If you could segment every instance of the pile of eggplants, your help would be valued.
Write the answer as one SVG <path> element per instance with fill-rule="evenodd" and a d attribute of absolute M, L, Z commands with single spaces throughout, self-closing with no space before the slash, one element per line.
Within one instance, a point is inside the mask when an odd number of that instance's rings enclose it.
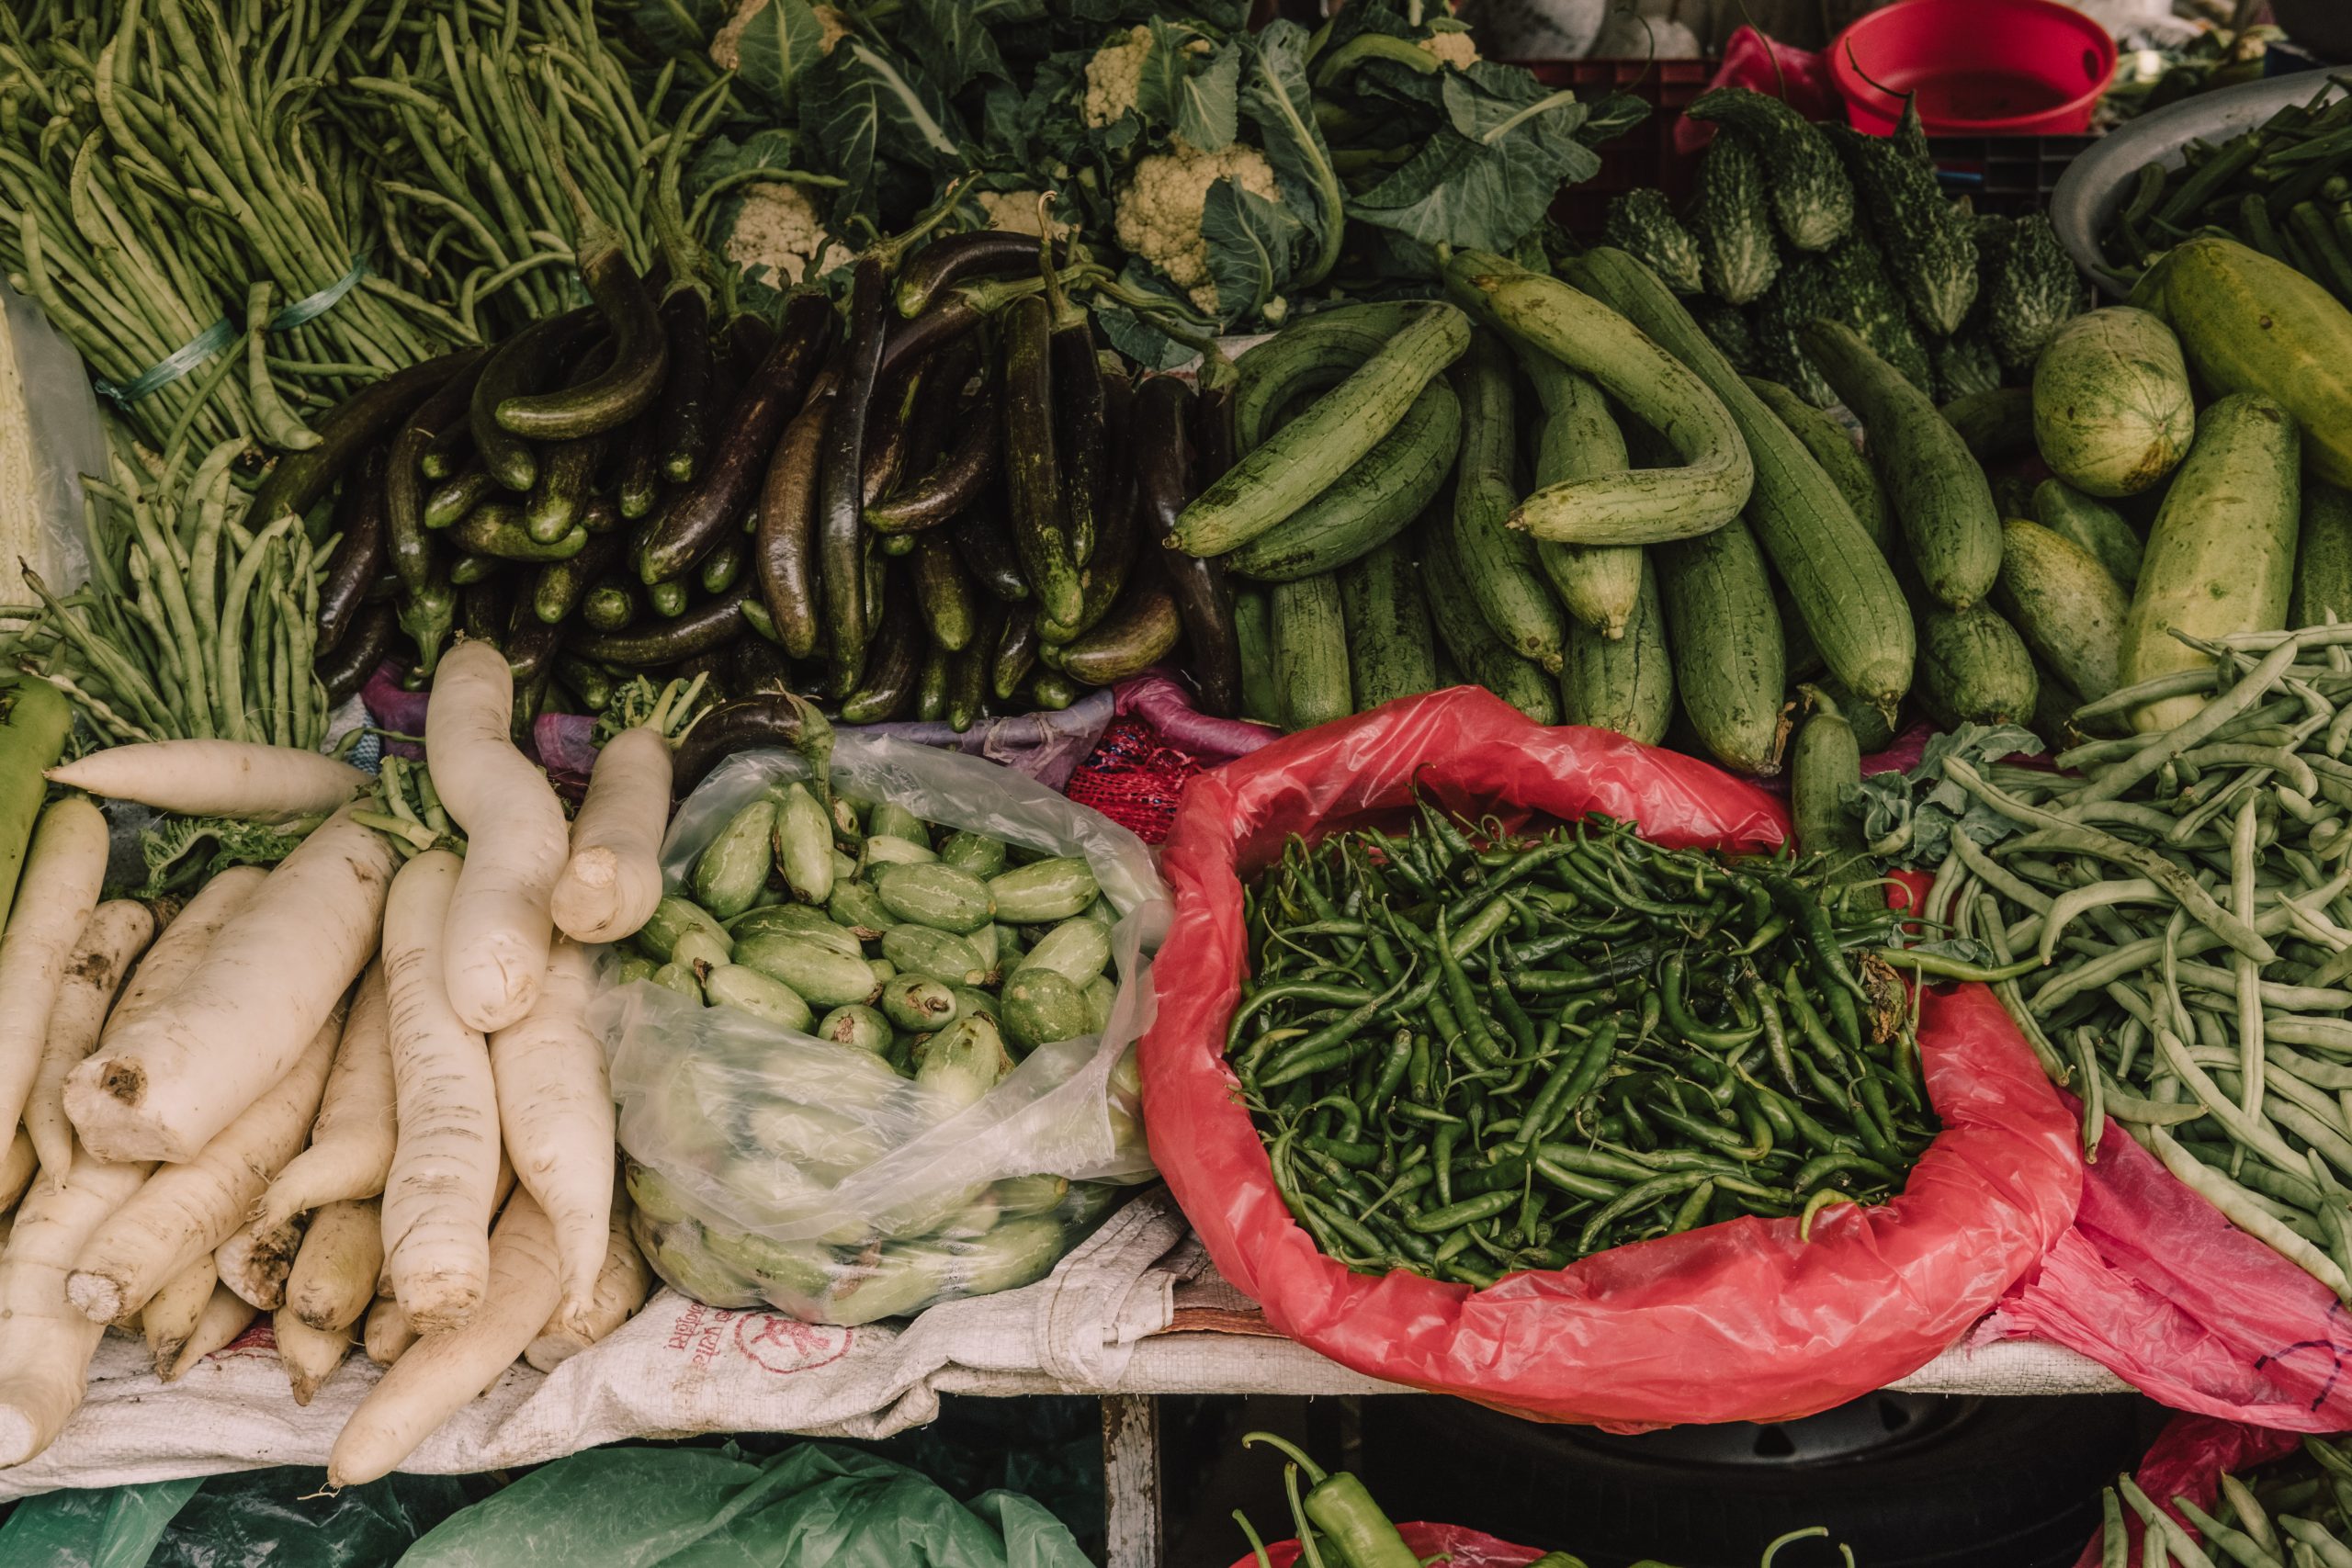
<path fill-rule="evenodd" d="M 322 597 L 319 671 L 337 701 L 395 655 L 421 685 L 453 634 L 496 643 L 516 671 L 518 726 L 543 710 L 597 712 L 633 674 L 707 675 L 721 696 L 813 694 L 845 723 L 941 719 L 962 730 L 987 715 L 1063 707 L 1083 693 L 1182 655 L 1207 712 L 1230 716 L 1240 681 L 1230 597 L 1216 564 L 1161 547 L 1177 514 L 1231 459 L 1229 398 L 1163 374 L 1135 378 L 1024 235 L 981 231 L 937 238 L 905 259 L 888 243 L 857 258 L 839 304 L 815 287 L 785 295 L 778 313 L 716 318 L 700 286 L 642 278 L 616 257 L 585 278 L 594 303 L 536 322 L 488 349 L 449 355 L 365 389 L 319 423 L 321 446 L 280 457 L 256 504 L 302 513 L 334 496 L 329 527 L 340 539 Z"/>

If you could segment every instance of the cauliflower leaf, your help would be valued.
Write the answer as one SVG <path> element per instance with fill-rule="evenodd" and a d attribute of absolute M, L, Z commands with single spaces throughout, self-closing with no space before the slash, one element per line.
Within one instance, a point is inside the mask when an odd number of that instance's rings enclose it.
<path fill-rule="evenodd" d="M 1241 61 L 1240 46 L 1233 41 L 1212 51 L 1208 41 L 1191 30 L 1155 17 L 1148 25 L 1149 43 L 1135 94 L 1135 107 L 1150 124 L 1170 127 L 1178 140 L 1203 152 L 1218 152 L 1233 141 L 1238 128 L 1238 93 Z"/>
<path fill-rule="evenodd" d="M 1283 298 L 1291 287 L 1294 255 L 1307 238 L 1304 224 L 1288 210 L 1228 176 L 1213 183 L 1205 196 L 1200 224 L 1216 315 L 1227 322 L 1284 313 Z"/>
<path fill-rule="evenodd" d="M 1296 283 L 1312 288 L 1327 277 L 1338 260 L 1345 219 L 1344 196 L 1329 145 L 1318 123 L 1306 63 L 1311 37 L 1295 22 L 1277 20 L 1261 30 L 1253 40 L 1251 66 L 1242 90 L 1240 108 L 1261 133 L 1266 156 L 1279 180 L 1283 202 L 1311 233 L 1316 245 Z"/>
<path fill-rule="evenodd" d="M 1369 224 L 1395 230 L 1429 244 L 1446 243 L 1507 252 L 1541 222 L 1562 185 L 1589 179 L 1599 169 L 1599 156 L 1577 136 L 1587 112 L 1569 92 L 1546 93 L 1528 73 L 1481 62 L 1465 72 L 1447 72 L 1442 82 L 1442 100 L 1448 118 L 1408 160 L 1348 204 L 1349 216 Z"/>
<path fill-rule="evenodd" d="M 792 109 L 797 79 L 825 54 L 829 28 L 808 0 L 745 0 L 741 6 L 711 40 L 708 52 L 720 68 L 736 71 L 739 81 L 783 112 Z"/>

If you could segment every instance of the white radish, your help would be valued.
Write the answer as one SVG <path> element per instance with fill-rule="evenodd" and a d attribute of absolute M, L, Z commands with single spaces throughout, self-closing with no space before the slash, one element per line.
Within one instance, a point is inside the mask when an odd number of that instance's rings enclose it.
<path fill-rule="evenodd" d="M 77 1156 L 65 1185 L 47 1184 L 26 1198 L 17 1216 L 6 1254 L 0 1256 L 0 1466 L 21 1463 L 49 1447 L 85 1395 L 89 1361 L 105 1332 L 105 1317 L 94 1319 L 69 1303 L 65 1289 L 69 1267 L 88 1238 L 139 1190 L 152 1167 L 145 1163 L 103 1163 L 85 1152 Z"/>
<path fill-rule="evenodd" d="M 368 965 L 355 996 L 307 1147 L 272 1181 L 257 1210 L 256 1224 L 265 1228 L 282 1224 L 302 1211 L 341 1200 L 377 1197 L 383 1190 L 395 1146 L 394 1096 L 389 1039 L 389 1008 L 381 962 Z"/>
<path fill-rule="evenodd" d="M 633 935 L 652 914 L 664 890 L 659 854 L 668 818 L 673 773 L 671 744 L 655 729 L 639 727 L 623 730 L 601 750 L 593 767 L 587 790 L 571 829 L 569 855 L 552 896 L 551 909 L 557 927 L 582 942 L 610 942 Z"/>
<path fill-rule="evenodd" d="M 427 851 L 406 863 L 396 877 L 387 910 L 383 942 L 398 1134 L 381 1205 L 387 1276 L 403 1310 L 423 1333 L 447 1328 L 464 1321 L 481 1303 L 490 1270 L 488 1236 L 501 1153 L 495 1093 L 486 1041 L 453 1011 L 442 958 L 446 915 L 458 883 L 460 862 L 447 851 Z"/>
<path fill-rule="evenodd" d="M 154 934 L 154 917 L 146 906 L 126 898 L 100 904 L 90 918 L 67 961 L 64 976 L 52 1009 L 40 1063 L 24 1108 L 25 1126 L 42 1167 L 61 1181 L 72 1164 L 74 1134 L 62 1104 L 66 1075 L 95 1048 L 125 975 Z"/>
<path fill-rule="evenodd" d="M 273 1330 L 282 1365 L 287 1372 L 296 1404 L 305 1406 L 346 1357 L 354 1343 L 349 1329 L 321 1330 L 303 1322 L 290 1308 L 280 1307 L 273 1315 Z"/>
<path fill-rule="evenodd" d="M 0 936 L 0 1127 L 14 1127 L 20 1120 L 41 1059 L 51 1016 L 61 990 L 72 951 L 96 908 L 108 853 L 108 831 L 103 814 L 86 799 L 70 796 L 53 803 L 41 813 L 30 840 L 5 934 Z"/>
<path fill-rule="evenodd" d="M 125 1028 L 140 1021 L 177 991 L 205 956 L 212 940 L 228 919 L 243 909 L 267 879 L 267 871 L 258 866 L 236 866 L 220 872 L 163 927 L 123 987 L 99 1037 L 102 1047 Z"/>
<path fill-rule="evenodd" d="M 209 1255 L 173 1278 L 149 1301 L 142 1312 L 143 1334 L 159 1375 L 168 1369 L 195 1330 L 220 1281 L 212 1259 Z"/>
<path fill-rule="evenodd" d="M 615 1110 L 601 1042 L 587 1027 L 585 1016 L 594 986 L 593 964 L 583 948 L 565 938 L 555 942 L 537 1002 L 527 1017 L 491 1036 L 489 1046 L 504 1145 L 520 1182 L 536 1199 L 556 1230 L 567 1314 L 585 1310 L 605 1258 L 614 1180 Z"/>
<path fill-rule="evenodd" d="M 269 1179 L 297 1151 L 316 1111 L 341 1020 L 332 1012 L 288 1073 L 187 1162 L 166 1166 L 91 1237 L 74 1260 L 67 1292 L 76 1307 L 102 1324 L 147 1301 L 164 1284 L 230 1238 Z"/>
<path fill-rule="evenodd" d="M 585 1312 L 571 1313 L 560 1309 L 526 1349 L 525 1359 L 538 1371 L 552 1371 L 557 1365 L 614 1333 L 642 1305 L 650 1287 L 650 1271 L 630 1235 L 628 1224 L 629 1204 L 624 1190 L 615 1190 L 606 1254 Z"/>
<path fill-rule="evenodd" d="M 389 1296 L 378 1296 L 371 1304 L 366 1317 L 362 1337 L 365 1351 L 370 1360 L 380 1366 L 389 1367 L 419 1337 L 395 1299 Z"/>
<path fill-rule="evenodd" d="M 197 739 L 166 740 L 103 749 L 46 771 L 51 782 L 105 797 L 135 801 L 160 810 L 187 816 L 272 820 L 328 815 L 370 787 L 369 775 L 347 763 L 315 751 L 254 742 Z"/>
<path fill-rule="evenodd" d="M 208 1356 L 232 1344 L 254 1321 L 258 1314 L 255 1308 L 223 1285 L 218 1285 L 191 1332 L 168 1369 L 160 1373 L 163 1382 L 174 1382 Z"/>
<path fill-rule="evenodd" d="M 289 1269 L 305 1235 L 303 1221 L 300 1217 L 268 1227 L 253 1221 L 241 1225 L 213 1251 L 213 1259 L 218 1279 L 259 1311 L 275 1311 L 283 1303 Z"/>
<path fill-rule="evenodd" d="M 560 1300 L 552 1227 L 527 1191 L 518 1190 L 510 1201 L 491 1238 L 491 1285 L 481 1306 L 464 1325 L 424 1335 L 401 1355 L 353 1413 L 332 1447 L 327 1484 L 339 1487 L 376 1480 L 397 1467 L 449 1416 L 486 1390 L 526 1348 Z"/>
<path fill-rule="evenodd" d="M 516 1022 L 528 1012 L 545 971 L 551 932 L 550 897 L 568 854 L 567 826 L 561 804 L 541 771 L 510 739 L 514 681 L 504 656 L 484 642 L 460 643 L 439 663 L 426 715 L 425 751 L 433 781 L 444 806 L 468 835 L 467 854 L 446 924 L 448 997 L 458 1017 L 472 1029 L 488 1032 Z"/>
<path fill-rule="evenodd" d="M 13 1209 L 30 1184 L 38 1163 L 31 1139 L 26 1130 L 19 1127 L 0 1156 L 0 1212 Z"/>
<path fill-rule="evenodd" d="M 285 1307 L 311 1328 L 345 1333 L 360 1319 L 371 1302 L 383 1255 L 379 1203 L 372 1199 L 330 1202 L 315 1211 L 285 1286 Z"/>
<path fill-rule="evenodd" d="M 103 1157 L 187 1160 L 286 1076 L 305 1052 L 377 948 L 394 854 L 387 839 L 339 812 L 298 846 L 215 935 L 196 968 L 168 998 L 108 1037 L 68 1077 L 65 1105 L 85 1145 Z"/>

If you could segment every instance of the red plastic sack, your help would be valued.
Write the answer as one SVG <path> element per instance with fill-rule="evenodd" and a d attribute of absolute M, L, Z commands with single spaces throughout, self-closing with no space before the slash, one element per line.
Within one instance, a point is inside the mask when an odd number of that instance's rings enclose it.
<path fill-rule="evenodd" d="M 2213 1513 L 2222 1475 L 2237 1474 L 2293 1451 L 2299 1441 L 2295 1435 L 2206 1416 L 2184 1416 L 2172 1419 L 2143 1457 L 2133 1479 L 2143 1492 L 2179 1520 L 2194 1539 L 2200 1535 L 2172 1505 L 2173 1497 L 2185 1496 L 2208 1514 Z M 2132 1544 L 2129 1561 L 2138 1562 L 2143 1528 L 2138 1515 L 2126 1505 L 2123 1518 Z M 2075 1568 L 2099 1568 L 2103 1536 L 2095 1536 L 2078 1561 Z"/>
<path fill-rule="evenodd" d="M 1396 1527 L 1405 1542 L 1425 1563 L 1441 1554 L 1446 1568 L 1522 1568 L 1544 1554 L 1537 1549 L 1517 1546 L 1462 1527 L 1421 1522 L 1402 1522 Z M 1293 1568 L 1302 1554 L 1295 1540 L 1268 1544 L 1267 1551 L 1273 1568 Z M 1232 1568 L 1258 1568 L 1255 1554 L 1238 1559 Z"/>
<path fill-rule="evenodd" d="M 1162 858 L 1177 911 L 1155 973 L 1159 1015 L 1140 1049 L 1148 1125 L 1155 1159 L 1224 1277 L 1258 1301 L 1274 1327 L 1363 1372 L 1536 1417 L 1631 1429 L 1682 1422 L 1791 1418 L 1830 1407 L 1911 1372 L 1954 1341 L 2064 1232 L 2074 1217 L 2082 1168 L 2067 1111 L 1996 1000 L 1980 987 L 1927 998 L 1920 1037 L 1928 1089 L 1945 1127 L 1891 1205 L 1828 1210 L 1804 1243 L 1793 1221 L 1741 1220 L 1600 1254 L 1556 1272 L 1519 1273 L 1483 1292 L 1401 1272 L 1373 1279 L 1323 1257 L 1287 1212 L 1221 1052 L 1225 1024 L 1237 999 L 1243 947 L 1239 880 L 1274 861 L 1291 832 L 1314 835 L 1402 807 L 1417 782 L 1449 802 L 1576 818 L 1598 812 L 1636 822 L 1668 845 L 1772 846 L 1786 835 L 1786 816 L 1766 794 L 1704 763 L 1591 728 L 1542 728 L 1483 689 L 1453 688 L 1294 736 L 1192 783 Z"/>

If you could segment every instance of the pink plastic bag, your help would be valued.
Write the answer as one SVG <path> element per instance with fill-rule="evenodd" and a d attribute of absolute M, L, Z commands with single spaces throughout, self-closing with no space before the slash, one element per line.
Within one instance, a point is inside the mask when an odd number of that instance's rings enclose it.
<path fill-rule="evenodd" d="M 1417 1522 L 1400 1522 L 1396 1528 L 1408 1547 L 1425 1562 L 1442 1553 L 1445 1568 L 1522 1568 L 1544 1554 L 1540 1550 L 1514 1545 L 1459 1526 Z M 1302 1554 L 1295 1540 L 1268 1544 L 1267 1551 L 1273 1568 L 1293 1568 Z M 1258 1568 L 1255 1555 L 1246 1555 L 1236 1562 L 1232 1568 Z"/>
<path fill-rule="evenodd" d="M 2184 1495 L 2207 1514 L 2213 1513 L 2222 1475 L 2237 1474 L 2291 1452 L 2299 1442 L 2295 1435 L 2206 1416 L 2182 1415 L 2169 1423 L 2143 1457 L 2133 1479 L 2143 1492 L 2188 1527 L 2193 1538 L 2199 1533 L 2172 1506 L 2172 1498 Z M 2123 1517 L 2132 1545 L 2129 1561 L 2137 1562 L 2143 1528 L 2138 1517 L 2127 1505 Z M 2080 1558 L 2075 1568 L 2099 1568 L 2103 1538 L 2096 1535 Z"/>
<path fill-rule="evenodd" d="M 1540 1418 L 1631 1429 L 1682 1422 L 1790 1418 L 1828 1408 L 1909 1373 L 1956 1340 L 2071 1224 L 2082 1176 L 2065 1108 L 1990 992 L 1974 986 L 1925 998 L 1920 1041 L 1928 1089 L 1944 1128 L 1890 1205 L 1827 1210 L 1804 1242 L 1793 1221 L 1740 1220 L 1600 1254 L 1558 1271 L 1519 1273 L 1483 1292 L 1399 1272 L 1374 1279 L 1323 1257 L 1288 1213 L 1222 1053 L 1224 1028 L 1238 998 L 1243 947 L 1239 881 L 1273 861 L 1291 832 L 1313 835 L 1402 808 L 1418 783 L 1450 803 L 1576 818 L 1598 812 L 1635 822 L 1667 845 L 1774 846 L 1786 835 L 1786 815 L 1765 793 L 1698 761 L 1586 728 L 1542 728 L 1484 690 L 1456 687 L 1289 737 L 1190 784 L 1162 858 L 1177 911 L 1155 976 L 1160 1012 L 1140 1050 L 1148 1125 L 1157 1163 L 1225 1278 L 1259 1302 L 1272 1325 L 1334 1359 L 1369 1374 Z"/>
<path fill-rule="evenodd" d="M 1772 41 L 1752 27 L 1743 25 L 1730 35 L 1718 68 L 1708 83 L 1709 88 L 1741 86 L 1782 98 L 1809 119 L 1845 121 L 1844 103 L 1830 78 L 1826 56 Z M 1683 116 L 1678 119 L 1673 131 L 1675 153 L 1685 158 L 1701 151 L 1713 136 L 1714 125 Z"/>

